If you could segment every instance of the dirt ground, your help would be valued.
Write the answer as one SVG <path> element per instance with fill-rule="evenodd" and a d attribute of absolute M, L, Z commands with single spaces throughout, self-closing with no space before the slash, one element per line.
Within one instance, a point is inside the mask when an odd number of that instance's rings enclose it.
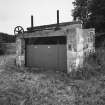
<path fill-rule="evenodd" d="M 40 71 L 23 68 L 24 69 L 18 68 L 14 65 L 14 63 L 15 55 L 11 55 L 7 56 L 1 56 L 0 59 L 0 105 L 105 105 L 105 77 L 103 76 L 97 79 L 98 78 L 94 78 L 87 80 L 77 79 L 73 79 L 68 75 L 64 73 L 58 71 L 56 72 L 50 70 L 46 71 Z"/>

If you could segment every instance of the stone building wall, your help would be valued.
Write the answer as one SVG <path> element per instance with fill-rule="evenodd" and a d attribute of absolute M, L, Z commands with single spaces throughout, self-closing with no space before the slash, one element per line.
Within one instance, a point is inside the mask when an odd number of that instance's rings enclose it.
<path fill-rule="evenodd" d="M 21 38 L 17 38 L 16 43 L 16 62 L 17 66 L 21 66 L 20 67 L 25 65 L 25 40 Z"/>
<path fill-rule="evenodd" d="M 70 31 L 68 35 L 67 36 L 67 66 L 68 72 L 71 72 L 73 70 L 77 70 L 79 66 L 79 68 L 80 68 L 84 66 L 83 64 L 85 57 L 86 57 L 92 53 L 96 52 L 95 51 L 94 42 L 95 44 L 95 30 L 93 28 L 89 29 L 85 29 L 75 28 L 74 29 L 70 29 Z"/>

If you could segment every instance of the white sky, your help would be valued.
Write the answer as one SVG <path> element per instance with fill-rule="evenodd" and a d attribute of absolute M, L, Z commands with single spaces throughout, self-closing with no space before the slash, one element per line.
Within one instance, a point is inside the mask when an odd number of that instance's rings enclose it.
<path fill-rule="evenodd" d="M 30 27 L 31 23 L 31 15 L 35 16 L 34 17 L 34 26 L 49 24 L 56 23 L 56 10 L 59 9 L 60 11 L 60 22 L 63 22 L 72 21 L 71 11 L 73 8 L 72 2 L 75 0 L 0 0 L 0 32 L 2 32 L 10 34 L 14 34 L 14 28 L 18 25 L 22 26 L 26 31 L 27 26 L 28 27 Z"/>

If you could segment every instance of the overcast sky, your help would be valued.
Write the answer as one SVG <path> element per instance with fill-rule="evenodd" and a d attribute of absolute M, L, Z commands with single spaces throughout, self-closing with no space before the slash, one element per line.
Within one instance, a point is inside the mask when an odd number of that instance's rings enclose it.
<path fill-rule="evenodd" d="M 26 29 L 28 26 L 29 28 L 31 23 L 30 20 L 32 14 L 34 17 L 34 24 L 35 26 L 49 24 L 56 23 L 56 10 L 59 9 L 60 11 L 60 22 L 63 22 L 72 21 L 71 11 L 73 8 L 72 2 L 75 0 L 0 0 L 0 32 L 2 32 L 10 34 L 14 34 L 14 28 L 18 25 L 22 26 L 26 31 Z"/>

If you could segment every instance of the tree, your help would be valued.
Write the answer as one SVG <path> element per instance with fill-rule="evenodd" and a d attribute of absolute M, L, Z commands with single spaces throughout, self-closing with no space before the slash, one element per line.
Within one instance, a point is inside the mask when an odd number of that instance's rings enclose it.
<path fill-rule="evenodd" d="M 91 13 L 89 22 L 91 23 L 91 26 L 95 27 L 96 31 L 99 32 L 105 32 L 105 27 L 104 29 L 105 25 L 105 1 L 103 0 L 92 0 L 91 5 L 89 9 L 89 10 Z"/>
<path fill-rule="evenodd" d="M 73 15 L 74 19 L 74 20 L 78 20 L 77 19 L 82 21 L 84 24 L 83 24 L 85 28 L 95 27 L 93 28 L 95 28 L 97 32 L 102 32 L 104 31 L 105 33 L 105 28 L 104 30 L 105 24 L 105 1 L 103 0 L 75 0 L 73 3 L 74 7 L 72 15 Z"/>
<path fill-rule="evenodd" d="M 74 7 L 72 15 L 73 15 L 74 19 L 75 20 L 79 20 L 83 22 L 84 28 L 85 26 L 85 25 L 89 18 L 90 13 L 89 9 L 90 5 L 90 0 L 75 0 L 73 3 Z"/>

